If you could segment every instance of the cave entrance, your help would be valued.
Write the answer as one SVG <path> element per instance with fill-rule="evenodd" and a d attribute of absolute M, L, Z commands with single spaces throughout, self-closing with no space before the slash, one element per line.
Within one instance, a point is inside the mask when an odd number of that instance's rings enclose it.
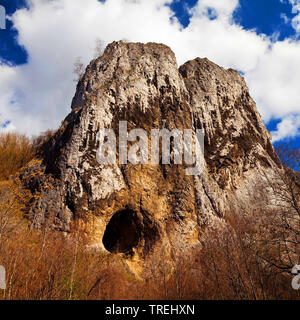
<path fill-rule="evenodd" d="M 132 254 L 132 249 L 137 246 L 141 237 L 141 229 L 138 218 L 136 212 L 130 209 L 125 209 L 114 214 L 109 222 L 106 227 L 102 241 L 105 249 L 113 253 L 121 253 Z"/>

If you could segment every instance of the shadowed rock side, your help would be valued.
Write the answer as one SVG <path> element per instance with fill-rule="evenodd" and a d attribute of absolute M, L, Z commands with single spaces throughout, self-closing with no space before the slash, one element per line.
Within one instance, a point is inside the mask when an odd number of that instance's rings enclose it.
<path fill-rule="evenodd" d="M 109 44 L 103 55 L 91 62 L 79 83 L 72 104 L 72 110 L 54 136 L 44 145 L 42 159 L 31 163 L 21 174 L 22 182 L 36 195 L 31 202 L 28 215 L 34 227 L 39 228 L 46 225 L 68 233 L 75 218 L 81 221 L 94 246 L 113 252 L 121 252 L 144 257 L 158 244 L 173 248 L 179 247 L 183 250 L 198 243 L 203 229 L 207 226 L 221 226 L 225 223 L 223 217 L 233 207 L 256 204 L 247 202 L 248 196 L 254 189 L 258 180 L 264 181 L 266 175 L 272 175 L 273 170 L 282 167 L 270 143 L 270 136 L 263 124 L 242 77 L 233 70 L 226 70 L 205 59 L 196 59 L 186 63 L 178 69 L 174 54 L 167 46 L 160 44 L 125 43 L 121 41 Z M 184 165 L 101 165 L 95 160 L 98 144 L 96 136 L 99 129 L 110 128 L 117 134 L 120 120 L 128 120 L 128 129 L 141 128 L 146 130 L 150 138 L 150 129 L 192 129 L 203 128 L 205 132 L 205 171 L 199 176 L 186 176 Z"/>

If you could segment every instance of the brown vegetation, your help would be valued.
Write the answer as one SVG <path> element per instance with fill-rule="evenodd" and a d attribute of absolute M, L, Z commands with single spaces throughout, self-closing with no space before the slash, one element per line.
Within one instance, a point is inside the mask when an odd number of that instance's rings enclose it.
<path fill-rule="evenodd" d="M 275 299 L 300 299 L 300 291 L 293 290 L 291 284 L 292 277 L 291 268 L 299 262 L 300 190 L 295 173 L 288 169 L 284 173 L 279 171 L 269 186 L 274 190 L 274 198 L 268 203 L 261 202 L 261 209 L 257 212 L 232 212 L 227 218 L 228 227 L 221 230 L 204 230 L 201 239 L 201 245 L 188 253 L 172 252 L 173 261 L 166 261 L 165 248 L 157 249 L 151 256 L 144 271 L 143 279 L 137 277 L 129 270 L 124 254 L 97 253 L 88 248 L 86 240 L 78 221 L 73 226 L 73 232 L 67 235 L 47 229 L 41 230 L 31 230 L 27 220 L 23 218 L 27 195 L 19 185 L 17 180 L 4 181 L 0 182 L 0 265 L 5 266 L 7 275 L 7 290 L 0 290 L 0 299 L 58 299 L 62 300 L 91 299 L 246 299 L 254 300 Z M 32 155 L 32 149 L 29 141 L 17 135 L 6 134 L 0 144 L 4 159 L 12 164 L 1 161 L 2 178 L 6 178 L 29 160 Z M 39 145 L 49 138 L 46 133 L 35 142 Z M 285 151 L 285 157 L 294 157 Z"/>
<path fill-rule="evenodd" d="M 0 133 L 0 181 L 8 179 L 10 175 L 15 174 L 20 168 L 28 163 L 32 159 L 33 155 L 32 145 L 29 139 L 24 135 L 12 132 L 7 133 Z"/>
<path fill-rule="evenodd" d="M 203 299 L 300 299 L 299 292 L 292 289 L 291 282 L 292 276 L 289 269 L 285 272 L 267 262 L 261 255 L 254 243 L 249 240 L 252 231 L 247 223 L 235 220 L 234 223 L 239 223 L 239 232 L 233 237 L 232 231 L 227 230 L 217 233 L 207 233 L 203 239 L 202 248 L 184 255 L 174 254 L 174 264 L 166 261 L 163 249 L 154 255 L 146 270 L 144 279 L 138 279 L 130 272 L 122 255 L 109 254 L 92 252 L 86 249 L 86 243 L 83 234 L 74 232 L 72 237 L 47 230 L 40 231 L 29 230 L 23 219 L 19 223 L 13 223 L 14 229 L 8 228 L 6 234 L 0 241 L 0 263 L 6 267 L 7 273 L 7 290 L 0 290 L 0 299 L 58 299 L 62 300 L 95 299 Z M 259 246 L 259 251 L 266 249 L 263 244 Z M 271 253 L 276 257 L 276 252 Z"/>

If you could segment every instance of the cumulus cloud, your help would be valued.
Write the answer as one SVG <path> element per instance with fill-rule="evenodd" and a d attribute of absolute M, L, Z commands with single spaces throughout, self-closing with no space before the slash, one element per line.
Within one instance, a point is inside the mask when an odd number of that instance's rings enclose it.
<path fill-rule="evenodd" d="M 299 131 L 300 125 L 300 116 L 291 115 L 283 119 L 277 126 L 276 131 L 272 132 L 273 142 L 276 142 L 281 140 L 285 138 L 295 137 L 300 135 L 300 129 Z"/>
<path fill-rule="evenodd" d="M 19 34 L 18 41 L 28 51 L 29 59 L 27 64 L 20 66 L 10 66 L 0 63 L 0 124 L 11 119 L 11 126 L 29 134 L 36 134 L 49 128 L 56 128 L 70 109 L 70 103 L 75 90 L 72 72 L 73 64 L 79 55 L 86 65 L 93 57 L 96 38 L 101 38 L 106 43 L 125 38 L 131 41 L 147 42 L 152 41 L 165 43 L 171 47 L 176 54 L 179 64 L 196 57 L 206 57 L 226 68 L 234 68 L 244 72 L 251 92 L 265 121 L 275 118 L 289 119 L 291 115 L 300 115 L 300 102 L 298 96 L 300 81 L 300 42 L 292 39 L 274 42 L 274 38 L 256 34 L 254 30 L 246 30 L 233 22 L 232 15 L 239 4 L 239 0 L 199 0 L 196 6 L 190 10 L 191 17 L 189 27 L 183 28 L 177 20 L 169 6 L 170 0 L 108 0 L 101 2 L 94 0 L 29 0 L 27 9 L 18 10 L 11 18 Z M 297 127 L 298 121 L 293 122 Z M 283 138 L 284 134 L 277 134 Z"/>
<path fill-rule="evenodd" d="M 300 53 L 300 42 L 297 42 L 286 39 L 286 40 L 273 43 L 266 53 L 259 57 L 255 68 L 246 73 L 245 77 L 264 119 L 266 121 L 270 120 L 272 117 L 281 118 L 294 113 L 300 113 L 300 99 L 299 95 L 300 89 L 300 65 L 299 61 Z"/>
<path fill-rule="evenodd" d="M 222 19 L 223 20 L 230 20 L 233 12 L 237 7 L 240 1 L 236 0 L 200 0 L 197 5 L 192 11 L 196 12 L 198 15 L 209 16 Z"/>

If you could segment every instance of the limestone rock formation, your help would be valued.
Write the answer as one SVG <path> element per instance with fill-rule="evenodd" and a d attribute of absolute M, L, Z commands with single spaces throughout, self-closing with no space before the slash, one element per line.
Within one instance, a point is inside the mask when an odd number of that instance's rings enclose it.
<path fill-rule="evenodd" d="M 112 251 L 145 257 L 158 244 L 184 249 L 196 245 L 204 228 L 223 224 L 225 215 L 233 209 L 245 205 L 256 206 L 249 202 L 248 195 L 255 192 L 256 182 L 280 169 L 281 165 L 272 147 L 269 133 L 264 126 L 243 78 L 237 71 L 224 69 L 206 59 L 198 58 L 186 63 L 178 69 L 175 57 L 171 49 L 162 44 L 150 43 L 128 43 L 120 41 L 109 44 L 103 55 L 90 63 L 77 86 L 77 90 L 72 102 L 72 110 L 56 133 L 43 147 L 41 159 L 30 164 L 21 174 L 22 181 L 35 196 L 31 202 L 28 215 L 33 225 L 38 228 L 46 225 L 65 232 L 70 232 L 74 220 L 81 220 L 93 246 Z M 198 176 L 185 175 L 186 165 L 117 164 L 101 165 L 97 162 L 96 155 L 99 144 L 97 134 L 100 129 L 113 129 L 118 136 L 119 121 L 127 121 L 129 130 L 143 127 L 149 134 L 151 129 L 205 129 L 205 158 L 204 171 Z"/>

